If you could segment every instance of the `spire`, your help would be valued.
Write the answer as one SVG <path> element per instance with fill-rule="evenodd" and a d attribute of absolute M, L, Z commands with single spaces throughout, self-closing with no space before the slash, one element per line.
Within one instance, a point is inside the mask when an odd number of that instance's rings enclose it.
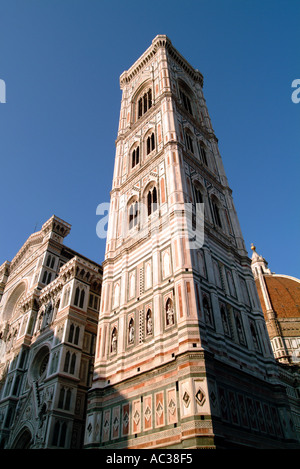
<path fill-rule="evenodd" d="M 263 274 L 271 274 L 271 272 L 269 268 L 268 267 L 268 262 L 260 255 L 256 252 L 256 247 L 252 242 L 251 247 L 252 252 L 253 250 L 251 266 L 254 276 L 257 276 L 259 271 Z"/>

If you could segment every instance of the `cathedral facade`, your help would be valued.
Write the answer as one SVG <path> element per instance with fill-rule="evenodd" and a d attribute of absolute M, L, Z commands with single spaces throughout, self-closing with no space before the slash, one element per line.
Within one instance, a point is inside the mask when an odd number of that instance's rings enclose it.
<path fill-rule="evenodd" d="M 225 172 L 203 93 L 203 76 L 184 59 L 166 36 L 157 36 L 147 50 L 120 78 L 122 96 L 111 197 L 108 233 L 103 272 L 103 285 L 95 357 L 93 384 L 88 394 L 87 417 L 84 448 L 124 448 L 270 448 L 287 447 L 297 440 L 285 389 L 280 381 L 253 275 Z"/>
<path fill-rule="evenodd" d="M 0 269 L 0 447 L 12 449 L 43 448 L 81 448 L 83 443 L 87 391 L 91 384 L 94 351 L 97 328 L 102 278 L 102 267 L 63 245 L 64 237 L 69 233 L 71 226 L 54 215 L 43 225 L 41 230 L 31 235 L 11 262 L 5 262 Z"/>

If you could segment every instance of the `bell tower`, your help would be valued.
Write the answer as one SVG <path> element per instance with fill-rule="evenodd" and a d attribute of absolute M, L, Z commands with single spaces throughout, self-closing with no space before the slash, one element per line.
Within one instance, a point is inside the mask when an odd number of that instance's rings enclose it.
<path fill-rule="evenodd" d="M 203 93 L 203 75 L 188 63 L 174 47 L 167 36 L 158 35 L 147 50 L 120 78 L 122 96 L 111 197 L 109 222 L 103 273 L 103 283 L 96 350 L 93 384 L 89 393 L 85 439 L 85 448 L 207 448 L 258 445 L 253 432 L 259 435 L 260 446 L 265 442 L 272 448 L 291 431 L 287 425 L 283 430 L 282 419 L 287 419 L 284 405 L 278 410 L 277 403 L 282 394 L 278 387 L 275 392 L 271 386 L 277 378 L 274 361 L 242 234 Z"/>

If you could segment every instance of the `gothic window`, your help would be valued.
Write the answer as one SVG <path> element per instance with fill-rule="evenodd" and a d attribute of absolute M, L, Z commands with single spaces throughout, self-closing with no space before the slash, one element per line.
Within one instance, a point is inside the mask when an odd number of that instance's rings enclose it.
<path fill-rule="evenodd" d="M 208 166 L 206 150 L 204 145 L 201 141 L 200 146 L 200 153 L 202 161 L 206 166 Z"/>
<path fill-rule="evenodd" d="M 173 302 L 171 298 L 168 298 L 166 302 L 166 321 L 166 325 L 169 326 L 173 325 L 175 322 L 174 313 Z"/>
<path fill-rule="evenodd" d="M 52 270 L 54 267 L 55 261 L 55 257 L 50 255 L 50 253 L 47 258 L 46 266 L 51 268 Z"/>
<path fill-rule="evenodd" d="M 64 366 L 63 370 L 64 372 L 68 372 L 69 368 L 70 358 L 71 355 L 69 351 L 67 351 L 65 358 Z"/>
<path fill-rule="evenodd" d="M 80 328 L 81 327 L 77 326 L 75 332 L 74 344 L 77 345 L 78 345 L 80 332 Z"/>
<path fill-rule="evenodd" d="M 76 305 L 77 307 L 79 299 L 80 291 L 79 287 L 77 287 L 75 292 L 74 305 Z"/>
<path fill-rule="evenodd" d="M 140 155 L 139 154 L 139 146 L 138 146 L 132 151 L 131 160 L 131 168 L 133 168 L 137 165 L 139 164 Z"/>
<path fill-rule="evenodd" d="M 138 209 L 138 201 L 136 201 L 132 203 L 129 208 L 129 229 L 131 229 L 137 225 L 138 221 L 139 210 Z"/>
<path fill-rule="evenodd" d="M 151 153 L 155 148 L 155 137 L 153 132 L 152 134 L 147 137 L 146 142 L 146 153 L 147 155 Z"/>
<path fill-rule="evenodd" d="M 212 206 L 214 221 L 217 226 L 221 228 L 222 228 L 221 217 L 220 213 L 220 209 L 219 204 L 216 198 L 214 196 L 212 199 Z"/>
<path fill-rule="evenodd" d="M 149 90 L 143 93 L 143 94 L 138 100 L 137 107 L 138 105 L 138 118 L 142 117 L 152 106 L 152 91 L 150 88 Z"/>
<path fill-rule="evenodd" d="M 12 394 L 15 396 L 18 396 L 19 394 L 20 387 L 21 377 L 20 375 L 17 375 L 15 379 L 13 390 Z"/>
<path fill-rule="evenodd" d="M 193 115 L 191 103 L 191 101 L 189 97 L 186 92 L 184 92 L 181 88 L 180 91 L 180 96 L 181 102 L 186 111 Z"/>
<path fill-rule="evenodd" d="M 62 302 L 62 308 L 65 307 L 69 300 L 70 288 L 70 286 L 69 286 L 65 288 Z"/>
<path fill-rule="evenodd" d="M 65 405 L 65 410 L 70 410 L 71 397 L 72 393 L 70 389 L 68 389 L 66 394 Z"/>
<path fill-rule="evenodd" d="M 155 212 L 157 209 L 157 190 L 155 186 L 147 192 L 147 210 L 148 216 Z"/>
<path fill-rule="evenodd" d="M 69 342 L 73 343 L 77 345 L 78 345 L 79 340 L 80 328 L 79 326 L 76 326 L 76 329 L 74 324 L 71 324 L 69 332 L 68 341 Z"/>
<path fill-rule="evenodd" d="M 100 300 L 99 296 L 95 295 L 91 293 L 90 292 L 89 299 L 89 307 L 97 311 L 99 310 Z"/>
<path fill-rule="evenodd" d="M 65 388 L 63 387 L 62 386 L 59 394 L 58 408 L 63 408 L 65 395 Z"/>
<path fill-rule="evenodd" d="M 70 367 L 70 374 L 74 374 L 75 372 L 76 359 L 76 355 L 74 352 L 72 355 Z"/>
<path fill-rule="evenodd" d="M 203 196 L 201 191 L 198 185 L 195 184 L 194 187 L 195 201 L 196 205 L 198 203 L 203 203 Z"/>
<path fill-rule="evenodd" d="M 52 440 L 52 446 L 64 448 L 65 444 L 67 430 L 67 426 L 66 422 L 61 423 L 60 421 L 56 421 L 54 428 Z"/>
<path fill-rule="evenodd" d="M 71 324 L 70 328 L 69 333 L 68 341 L 71 342 L 73 341 L 74 329 L 74 324 Z"/>
<path fill-rule="evenodd" d="M 45 284 L 47 279 L 47 271 L 44 271 L 44 274 L 42 279 L 42 283 Z"/>
<path fill-rule="evenodd" d="M 187 149 L 193 154 L 194 154 L 193 139 L 190 133 L 189 132 L 185 132 L 186 140 Z"/>
<path fill-rule="evenodd" d="M 67 373 L 74 374 L 75 372 L 76 359 L 76 355 L 74 352 L 71 356 L 71 352 L 67 351 L 65 359 L 63 371 Z"/>
<path fill-rule="evenodd" d="M 74 305 L 77 306 L 78 306 L 81 308 L 83 308 L 84 304 L 85 293 L 84 289 L 80 289 L 80 287 L 77 287 L 75 291 Z"/>

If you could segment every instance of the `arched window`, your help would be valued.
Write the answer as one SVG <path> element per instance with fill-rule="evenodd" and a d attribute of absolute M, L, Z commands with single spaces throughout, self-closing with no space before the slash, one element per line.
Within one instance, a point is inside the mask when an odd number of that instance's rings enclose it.
<path fill-rule="evenodd" d="M 72 355 L 70 367 L 70 374 L 74 374 L 75 370 L 76 360 L 76 355 L 74 352 Z"/>
<path fill-rule="evenodd" d="M 129 229 L 130 229 L 137 225 L 138 221 L 139 210 L 138 209 L 138 201 L 135 201 L 130 205 L 129 210 Z"/>
<path fill-rule="evenodd" d="M 71 352 L 67 351 L 64 364 L 64 368 L 63 370 L 64 372 L 68 372 L 70 360 L 70 353 Z"/>
<path fill-rule="evenodd" d="M 152 106 L 152 91 L 150 88 L 149 90 L 143 93 L 143 94 L 138 100 L 137 107 L 138 105 L 138 119 L 144 115 Z"/>
<path fill-rule="evenodd" d="M 58 420 L 55 424 L 53 433 L 52 444 L 53 446 L 57 446 L 58 444 L 58 439 L 60 428 L 60 423 Z"/>
<path fill-rule="evenodd" d="M 137 146 L 132 152 L 131 163 L 131 167 L 133 168 L 137 165 L 139 164 L 139 146 Z"/>
<path fill-rule="evenodd" d="M 202 193 L 198 185 L 194 185 L 195 202 L 196 203 L 203 203 L 203 198 Z"/>
<path fill-rule="evenodd" d="M 45 285 L 47 278 L 47 271 L 44 271 L 44 274 L 42 279 L 42 283 L 44 283 Z"/>
<path fill-rule="evenodd" d="M 65 391 L 64 387 L 62 387 L 60 391 L 58 404 L 58 408 L 63 408 L 64 403 Z"/>
<path fill-rule="evenodd" d="M 156 211 L 158 207 L 157 200 L 157 190 L 155 186 L 147 192 L 147 208 L 148 216 L 155 212 Z"/>
<path fill-rule="evenodd" d="M 80 289 L 78 286 L 75 291 L 74 305 L 76 306 L 80 306 L 78 307 L 83 308 L 84 304 L 85 293 L 84 289 Z"/>
<path fill-rule="evenodd" d="M 147 155 L 151 153 L 155 148 L 155 137 L 153 132 L 152 134 L 147 137 L 146 144 L 146 153 Z"/>
<path fill-rule="evenodd" d="M 204 144 L 201 141 L 200 143 L 200 153 L 202 161 L 207 167 L 208 165 L 206 151 Z"/>
<path fill-rule="evenodd" d="M 74 330 L 74 326 L 72 323 L 70 327 L 68 341 L 71 342 L 73 341 Z"/>
<path fill-rule="evenodd" d="M 69 410 L 70 408 L 71 397 L 72 393 L 70 389 L 68 389 L 66 395 L 65 406 L 65 410 Z"/>
<path fill-rule="evenodd" d="M 60 432 L 61 430 L 59 442 L 59 447 L 64 447 L 65 445 L 65 441 L 66 437 L 67 425 L 65 421 L 61 426 Z"/>
<path fill-rule="evenodd" d="M 50 273 L 48 273 L 47 281 L 47 285 L 51 282 L 52 276 L 52 274 Z"/>
<path fill-rule="evenodd" d="M 193 154 L 194 154 L 193 139 L 191 134 L 187 131 L 185 133 L 187 149 Z"/>
<path fill-rule="evenodd" d="M 80 302 L 79 307 L 82 308 L 83 308 L 85 295 L 85 291 L 83 290 L 82 289 L 80 296 Z"/>
<path fill-rule="evenodd" d="M 78 304 L 79 299 L 80 291 L 79 287 L 77 287 L 75 292 L 74 305 L 77 306 Z"/>
<path fill-rule="evenodd" d="M 212 206 L 214 221 L 217 226 L 221 228 L 222 228 L 221 218 L 220 214 L 220 210 L 219 205 L 216 199 L 214 197 L 212 200 Z"/>
<path fill-rule="evenodd" d="M 81 327 L 77 326 L 76 329 L 75 333 L 74 344 L 78 345 L 79 340 L 80 328 Z"/>
<path fill-rule="evenodd" d="M 181 89 L 180 90 L 180 96 L 181 102 L 186 111 L 193 115 L 191 103 L 190 97 L 188 96 L 186 92 Z"/>

